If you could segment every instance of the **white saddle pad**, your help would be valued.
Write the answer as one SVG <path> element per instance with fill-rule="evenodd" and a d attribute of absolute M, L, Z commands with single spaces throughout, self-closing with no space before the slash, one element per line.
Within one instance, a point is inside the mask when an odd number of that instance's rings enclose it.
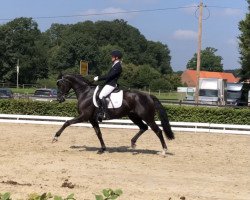
<path fill-rule="evenodd" d="M 118 91 L 120 92 L 115 93 L 111 93 L 111 94 L 108 99 L 107 97 L 106 99 L 108 102 L 107 107 L 110 108 L 117 108 L 121 107 L 123 98 L 123 90 Z M 96 100 L 96 96 L 98 89 L 99 91 L 99 86 L 97 86 L 94 92 L 93 98 L 93 102 L 96 107 L 98 107 L 98 105 Z"/>

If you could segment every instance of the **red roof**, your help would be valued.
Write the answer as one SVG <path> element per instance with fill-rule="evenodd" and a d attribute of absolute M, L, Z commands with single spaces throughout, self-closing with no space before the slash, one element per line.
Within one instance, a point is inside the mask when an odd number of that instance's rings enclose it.
<path fill-rule="evenodd" d="M 213 78 L 226 79 L 228 83 L 229 82 L 235 83 L 239 81 L 239 79 L 235 77 L 232 73 L 217 72 L 201 71 L 200 72 L 200 78 Z M 196 70 L 185 70 L 181 76 L 181 78 L 183 85 L 185 82 L 188 86 L 192 87 L 196 86 L 196 80 L 197 82 L 196 74 Z"/>

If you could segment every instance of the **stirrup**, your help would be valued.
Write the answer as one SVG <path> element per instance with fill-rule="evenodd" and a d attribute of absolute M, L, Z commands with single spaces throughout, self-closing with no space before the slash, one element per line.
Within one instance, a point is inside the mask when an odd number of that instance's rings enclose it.
<path fill-rule="evenodd" d="M 105 112 L 103 112 L 103 116 L 102 119 L 105 120 L 109 120 L 110 119 L 109 115 Z"/>
<path fill-rule="evenodd" d="M 97 113 L 97 120 L 101 122 L 103 121 L 101 120 L 109 120 L 110 119 L 109 115 L 105 112 L 101 112 Z"/>
<path fill-rule="evenodd" d="M 103 118 L 103 112 L 98 111 L 96 114 L 96 119 L 100 122 L 102 122 Z"/>

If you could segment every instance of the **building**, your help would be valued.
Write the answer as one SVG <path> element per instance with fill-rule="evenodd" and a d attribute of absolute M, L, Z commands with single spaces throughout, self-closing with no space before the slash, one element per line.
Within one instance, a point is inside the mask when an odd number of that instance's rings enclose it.
<path fill-rule="evenodd" d="M 237 78 L 231 73 L 218 72 L 200 71 L 200 78 L 211 78 L 226 79 L 227 81 L 228 82 L 233 83 L 237 83 L 239 80 L 239 78 Z M 182 84 L 186 85 L 188 87 L 196 87 L 197 82 L 196 71 L 197 70 L 187 70 L 183 72 L 181 76 L 181 80 Z"/>

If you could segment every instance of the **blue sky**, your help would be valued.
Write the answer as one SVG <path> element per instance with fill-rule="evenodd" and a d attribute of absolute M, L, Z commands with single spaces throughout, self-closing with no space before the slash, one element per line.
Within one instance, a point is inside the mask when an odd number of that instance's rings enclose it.
<path fill-rule="evenodd" d="M 200 0 L 0 0 L 1 4 L 0 9 L 0 24 L 8 22 L 2 19 L 12 19 L 18 17 L 34 17 L 34 19 L 39 25 L 40 30 L 44 31 L 49 28 L 52 23 L 61 23 L 65 24 L 88 20 L 96 21 L 99 20 L 112 20 L 117 18 L 126 20 L 131 25 L 139 29 L 142 34 L 149 40 L 158 41 L 168 45 L 171 53 L 171 65 L 174 71 L 185 70 L 187 62 L 192 58 L 197 49 L 198 20 L 195 15 L 196 6 L 199 4 Z M 209 6 L 204 9 L 204 18 L 209 18 L 203 21 L 202 48 L 211 47 L 218 49 L 217 55 L 222 56 L 223 60 L 224 69 L 231 69 L 240 68 L 237 38 L 240 33 L 238 29 L 238 25 L 239 21 L 245 18 L 245 15 L 248 11 L 248 5 L 246 0 L 203 0 L 204 5 Z M 125 12 L 133 10 L 147 10 L 150 9 L 165 9 L 151 12 L 123 13 L 108 15 L 91 15 L 94 14 L 120 12 Z M 81 15 L 80 17 L 50 18 L 40 19 L 35 17 L 71 16 L 74 15 Z M 167 9 L 170 8 L 178 8 L 180 7 L 190 7 L 179 9 Z"/>

